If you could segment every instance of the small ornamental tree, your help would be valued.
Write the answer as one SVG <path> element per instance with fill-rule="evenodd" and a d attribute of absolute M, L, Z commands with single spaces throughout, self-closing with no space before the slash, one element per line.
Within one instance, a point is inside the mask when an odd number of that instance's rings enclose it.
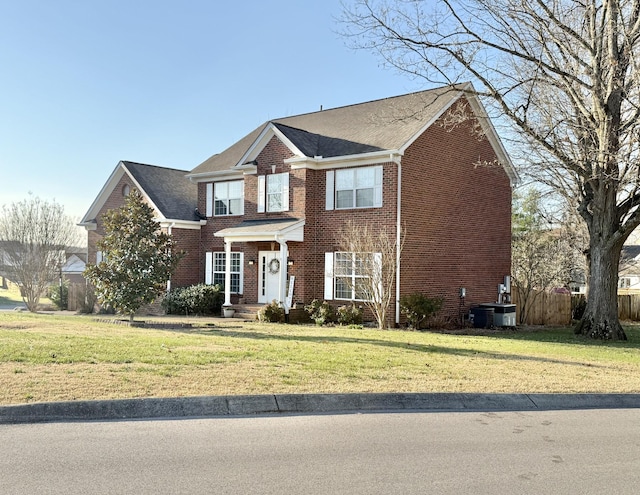
<path fill-rule="evenodd" d="M 129 315 L 131 322 L 137 310 L 144 305 L 151 303 L 166 290 L 167 284 L 184 253 L 175 251 L 171 236 L 161 230 L 160 225 L 155 221 L 153 209 L 145 203 L 143 197 L 137 190 L 133 190 L 128 196 L 124 205 L 120 208 L 108 211 L 103 218 L 105 230 L 105 235 L 96 245 L 103 253 L 103 260 L 95 265 L 89 265 L 84 272 L 85 277 L 93 284 L 98 301 L 102 304 L 111 306 L 120 313 Z"/>
<path fill-rule="evenodd" d="M 336 261 L 335 275 L 341 285 L 351 291 L 355 300 L 359 301 L 372 312 L 380 329 L 385 328 L 393 299 L 395 295 L 393 288 L 396 280 L 398 261 L 402 252 L 406 236 L 404 227 L 398 231 L 393 231 L 383 226 L 379 227 L 372 224 L 364 224 L 348 221 L 341 231 L 338 243 L 342 251 L 340 259 Z"/>
<path fill-rule="evenodd" d="M 59 279 L 65 260 L 65 249 L 78 241 L 78 233 L 72 219 L 64 213 L 64 207 L 54 201 L 46 201 L 34 196 L 29 198 L 3 207 L 0 211 L 0 268 L 2 275 L 18 285 L 24 301 L 29 311 L 33 312 L 37 311 L 40 298 L 45 295 L 51 283 Z"/>

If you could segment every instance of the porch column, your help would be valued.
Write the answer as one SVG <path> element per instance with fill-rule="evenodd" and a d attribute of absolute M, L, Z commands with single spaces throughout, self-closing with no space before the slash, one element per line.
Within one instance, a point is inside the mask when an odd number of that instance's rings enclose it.
<path fill-rule="evenodd" d="M 288 247 L 286 241 L 277 239 L 280 245 L 280 261 L 281 265 L 280 276 L 279 289 L 278 294 L 279 300 L 285 310 L 285 314 L 289 314 L 289 309 L 286 303 L 286 288 L 288 265 L 287 266 L 288 252 Z"/>
<path fill-rule="evenodd" d="M 225 280 L 224 284 L 225 292 L 225 301 L 223 306 L 231 306 L 231 299 L 230 301 L 231 293 L 231 250 L 232 242 L 225 239 Z"/>

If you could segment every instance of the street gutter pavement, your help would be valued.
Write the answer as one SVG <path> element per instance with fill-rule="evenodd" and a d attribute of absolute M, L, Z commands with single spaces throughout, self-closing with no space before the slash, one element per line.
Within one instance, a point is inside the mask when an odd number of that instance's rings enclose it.
<path fill-rule="evenodd" d="M 464 393 L 373 393 L 369 394 L 288 394 L 163 398 L 54 402 L 49 402 L 0 406 L 0 424 L 12 424 L 54 422 L 127 420 L 150 419 L 253 416 L 259 415 L 334 414 L 390 412 L 522 411 L 543 410 L 640 408 L 640 394 L 486 394 Z"/>

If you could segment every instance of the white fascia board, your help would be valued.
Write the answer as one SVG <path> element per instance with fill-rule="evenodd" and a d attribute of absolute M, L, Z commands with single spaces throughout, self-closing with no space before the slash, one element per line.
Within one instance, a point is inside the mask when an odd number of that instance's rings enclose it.
<path fill-rule="evenodd" d="M 89 231 L 93 230 L 97 230 L 97 223 L 95 222 L 88 221 L 86 222 L 81 222 L 77 224 L 76 225 L 80 227 L 84 227 L 85 229 Z"/>
<path fill-rule="evenodd" d="M 117 184 L 125 174 L 129 177 L 148 203 L 154 210 L 158 217 L 164 218 L 155 204 L 151 200 L 141 186 L 130 173 L 122 161 L 120 161 L 108 179 L 89 209 L 81 221 L 79 225 L 83 226 L 89 230 L 93 230 L 89 221 L 95 219 L 107 200 L 110 194 L 114 191 Z"/>
<path fill-rule="evenodd" d="M 170 219 L 166 219 L 159 222 L 162 228 L 168 228 L 170 227 L 178 229 L 193 230 L 200 230 L 203 225 L 206 225 L 206 220 L 194 221 L 180 220 Z"/>
<path fill-rule="evenodd" d="M 422 126 L 400 149 L 403 154 L 407 149 L 410 146 L 430 127 L 439 119 L 441 118 L 443 114 L 451 108 L 455 102 L 456 102 L 461 98 L 464 93 L 463 91 L 457 91 L 451 98 L 449 102 L 437 113 Z M 465 89 L 468 87 L 465 85 Z"/>
<path fill-rule="evenodd" d="M 512 187 L 516 186 L 520 182 L 520 178 L 509 156 L 506 151 L 498 134 L 484 107 L 477 96 L 473 93 L 466 96 L 474 112 L 478 118 L 485 134 L 504 169 L 510 179 Z"/>
<path fill-rule="evenodd" d="M 90 228 L 91 220 L 95 219 L 97 215 L 116 185 L 124 175 L 125 171 L 122 161 L 120 161 L 105 183 L 86 213 L 78 225 L 81 225 L 90 230 L 95 230 Z"/>
<path fill-rule="evenodd" d="M 214 182 L 228 180 L 240 179 L 246 172 L 245 170 L 233 169 L 229 169 L 227 170 L 194 174 L 186 176 L 193 182 L 199 183 L 202 182 Z"/>
<path fill-rule="evenodd" d="M 263 130 L 258 137 L 241 158 L 239 162 L 236 164 L 235 168 L 241 168 L 249 162 L 254 161 L 268 143 L 274 136 L 278 137 L 293 154 L 299 157 L 304 157 L 305 155 L 279 130 L 271 121 Z"/>
<path fill-rule="evenodd" d="M 432 125 L 462 97 L 465 96 L 478 120 L 498 159 L 508 176 L 512 187 L 516 185 L 520 182 L 520 178 L 495 129 L 484 107 L 478 97 L 473 84 L 469 82 L 463 86 L 451 100 L 436 114 L 413 136 L 400 148 L 403 154 L 409 146 Z"/>
<path fill-rule="evenodd" d="M 396 150 L 386 150 L 352 155 L 323 158 L 324 157 L 294 157 L 284 161 L 291 166 L 291 169 L 312 169 L 317 170 L 343 168 L 347 168 L 357 166 L 380 164 L 391 162 L 399 164 L 404 151 Z"/>

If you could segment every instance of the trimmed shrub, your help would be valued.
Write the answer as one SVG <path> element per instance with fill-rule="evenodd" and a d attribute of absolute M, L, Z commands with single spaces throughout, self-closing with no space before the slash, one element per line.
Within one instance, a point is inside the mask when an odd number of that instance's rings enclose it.
<path fill-rule="evenodd" d="M 49 288 L 49 292 L 48 296 L 54 305 L 58 310 L 64 310 L 68 309 L 69 285 L 68 281 L 65 279 L 62 280 L 62 285 L 51 285 Z"/>
<path fill-rule="evenodd" d="M 310 319 L 316 323 L 316 325 L 320 326 L 328 323 L 332 323 L 336 321 L 335 311 L 329 303 L 325 301 L 321 302 L 315 298 L 310 304 L 305 306 L 304 309 L 309 315 Z"/>
<path fill-rule="evenodd" d="M 337 317 L 337 322 L 342 325 L 348 326 L 349 325 L 358 325 L 362 324 L 363 320 L 363 309 L 360 307 L 356 307 L 355 304 L 339 306 L 336 313 Z"/>
<path fill-rule="evenodd" d="M 199 284 L 186 287 L 176 288 L 166 294 L 162 302 L 162 306 L 168 314 L 200 315 L 211 314 L 220 314 L 224 297 L 221 285 L 215 285 Z"/>
<path fill-rule="evenodd" d="M 283 322 L 285 318 L 285 313 L 284 308 L 280 306 L 276 300 L 273 300 L 272 302 L 262 307 L 258 312 L 258 317 L 259 321 L 277 323 Z"/>
<path fill-rule="evenodd" d="M 440 310 L 443 304 L 443 298 L 431 298 L 421 293 L 416 292 L 411 294 L 405 295 L 400 298 L 400 305 L 401 313 L 405 315 L 409 326 L 419 331 L 427 319 L 428 319 Z"/>

